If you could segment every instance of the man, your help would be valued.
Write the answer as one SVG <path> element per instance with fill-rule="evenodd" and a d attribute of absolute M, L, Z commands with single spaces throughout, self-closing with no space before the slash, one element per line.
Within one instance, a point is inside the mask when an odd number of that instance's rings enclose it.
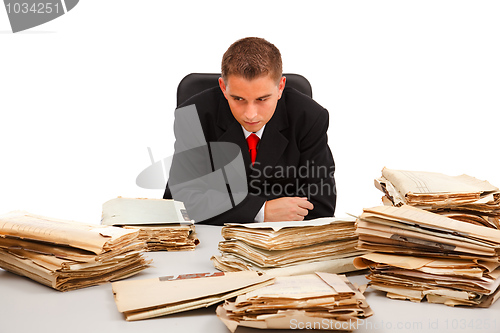
<path fill-rule="evenodd" d="M 181 107 L 195 105 L 205 142 L 230 142 L 236 144 L 241 150 L 245 167 L 248 195 L 240 202 L 217 212 L 199 222 L 220 225 L 227 222 L 286 221 L 309 219 L 335 215 L 336 193 L 334 177 L 334 161 L 327 142 L 327 132 L 329 121 L 328 112 L 310 98 L 292 88 L 286 88 L 286 77 L 282 77 L 282 64 L 280 52 L 274 45 L 263 39 L 251 37 L 239 40 L 232 44 L 223 56 L 219 86 L 205 91 L 190 98 Z M 171 168 L 189 174 L 203 162 L 199 163 L 205 153 L 199 144 L 190 145 L 196 157 L 181 158 L 183 148 L 189 138 L 181 133 L 186 133 L 188 125 L 181 117 L 184 112 L 176 112 L 176 151 Z M 181 188 L 182 195 L 173 195 L 174 199 L 184 201 L 190 215 L 197 210 L 201 212 L 212 207 L 213 196 L 204 190 L 196 191 L 196 186 L 186 185 L 188 189 Z M 163 198 L 171 198 L 171 192 L 168 185 Z M 213 159 L 213 153 L 205 160 Z M 216 169 L 211 161 L 212 171 Z M 169 182 L 171 188 L 172 171 Z"/>

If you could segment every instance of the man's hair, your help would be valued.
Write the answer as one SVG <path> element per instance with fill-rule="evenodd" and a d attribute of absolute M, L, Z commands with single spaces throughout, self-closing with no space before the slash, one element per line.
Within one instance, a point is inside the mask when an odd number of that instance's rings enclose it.
<path fill-rule="evenodd" d="M 237 75 L 249 80 L 265 75 L 268 75 L 278 83 L 282 76 L 282 61 L 280 51 L 271 43 L 262 38 L 252 37 L 247 37 L 234 42 L 223 55 L 221 67 L 221 76 L 227 85 L 227 78 L 231 75 Z"/>

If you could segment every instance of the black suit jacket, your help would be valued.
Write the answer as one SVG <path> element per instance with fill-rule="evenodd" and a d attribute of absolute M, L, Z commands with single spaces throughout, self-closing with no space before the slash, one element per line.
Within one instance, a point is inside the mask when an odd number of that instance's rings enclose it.
<path fill-rule="evenodd" d="M 222 225 L 228 222 L 252 222 L 265 201 L 287 196 L 307 197 L 315 206 L 304 219 L 311 219 L 321 217 L 330 217 L 334 215 L 336 202 L 336 190 L 334 177 L 335 165 L 327 140 L 327 131 L 329 124 L 329 112 L 307 96 L 292 88 L 285 87 L 274 114 L 266 126 L 259 144 L 255 165 L 252 167 L 247 144 L 241 126 L 234 117 L 224 96 L 219 87 L 214 87 L 194 96 L 179 107 L 195 104 L 206 142 L 229 142 L 237 144 L 241 150 L 245 166 L 249 193 L 243 201 L 230 210 L 209 219 L 200 222 L 206 224 Z M 168 184 L 163 198 L 168 199 L 173 198 Z M 176 153 L 179 145 L 178 128 L 174 125 L 176 132 Z M 184 201 L 189 214 L 191 203 Z M 174 155 L 172 167 L 176 165 L 176 155 Z"/>

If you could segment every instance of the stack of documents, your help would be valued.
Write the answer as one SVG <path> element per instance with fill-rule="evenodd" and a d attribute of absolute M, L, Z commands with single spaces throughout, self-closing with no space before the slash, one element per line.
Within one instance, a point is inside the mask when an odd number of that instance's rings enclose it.
<path fill-rule="evenodd" d="M 350 331 L 357 329 L 359 324 L 373 313 L 362 294 L 345 276 L 326 273 L 317 273 L 304 275 L 284 277 L 276 277 L 274 284 L 245 294 L 225 303 L 217 308 L 217 314 L 232 333 L 239 326 L 266 329 L 316 329 Z"/>
<path fill-rule="evenodd" d="M 194 250 L 199 243 L 199 241 L 195 233 L 195 226 L 192 224 L 173 224 L 169 225 L 145 226 L 122 226 L 126 229 L 139 230 L 139 239 L 145 241 L 147 246 L 147 251 L 179 251 Z"/>
<path fill-rule="evenodd" d="M 389 205 L 400 206 L 405 204 L 434 212 L 458 220 L 488 227 L 500 229 L 500 193 L 498 188 L 487 182 L 466 175 L 456 176 L 450 176 L 439 173 L 396 170 L 385 168 L 382 171 L 382 177 L 375 180 L 376 187 L 385 193 L 384 204 Z"/>
<path fill-rule="evenodd" d="M 200 243 L 196 236 L 194 222 L 189 218 L 182 202 L 172 200 L 156 199 L 134 198 L 125 198 L 119 197 L 108 201 L 103 204 L 102 219 L 101 223 L 105 225 L 111 225 L 139 231 L 139 239 L 146 242 L 148 251 L 174 251 L 193 250 Z"/>
<path fill-rule="evenodd" d="M 257 272 L 240 272 L 226 273 L 219 272 L 215 273 L 200 273 L 175 276 L 167 276 L 153 279 L 115 282 L 112 286 L 116 304 L 119 312 L 123 313 L 127 321 L 133 321 L 157 317 L 180 312 L 209 306 L 225 300 L 268 285 L 274 282 L 273 278 Z"/>
<path fill-rule="evenodd" d="M 359 248 L 375 252 L 364 255 L 353 262 L 360 269 L 369 267 L 371 271 L 367 278 L 371 280 L 370 284 L 373 288 L 387 292 L 387 297 L 417 301 L 426 300 L 435 303 L 443 303 L 450 306 L 459 305 L 486 307 L 492 304 L 500 295 L 500 231 L 452 219 L 430 212 L 405 205 L 400 207 L 385 206 L 366 209 L 357 221 L 357 232 L 359 236 Z"/>
<path fill-rule="evenodd" d="M 6 270 L 29 278 L 60 291 L 65 291 L 94 285 L 131 276 L 146 268 L 149 264 L 143 257 L 145 246 L 144 242 L 138 240 L 138 231 L 128 230 L 109 226 L 91 225 L 49 218 L 24 212 L 14 212 L 0 216 L 0 267 Z"/>
<path fill-rule="evenodd" d="M 356 270 L 352 263 L 353 258 L 363 252 L 356 249 L 355 218 L 321 218 L 307 221 L 255 223 L 243 224 L 227 224 L 221 229 L 224 240 L 219 243 L 219 249 L 222 255 L 211 257 L 215 267 L 223 271 L 235 271 L 246 270 L 265 271 L 276 276 L 281 275 L 295 275 L 318 271 L 334 273 L 340 273 Z"/>

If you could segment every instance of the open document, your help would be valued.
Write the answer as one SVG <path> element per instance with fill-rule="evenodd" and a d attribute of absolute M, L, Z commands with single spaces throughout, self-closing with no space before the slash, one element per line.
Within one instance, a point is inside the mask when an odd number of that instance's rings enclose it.
<path fill-rule="evenodd" d="M 242 224 L 227 223 L 222 229 L 224 240 L 219 243 L 219 249 L 222 255 L 211 257 L 215 267 L 223 271 L 253 270 L 261 271 L 278 276 L 283 274 L 290 275 L 310 273 L 320 270 L 332 273 L 340 273 L 356 270 L 352 263 L 352 259 L 363 252 L 356 249 L 357 241 L 354 218 L 335 218 L 331 217 L 305 221 L 273 222 Z"/>
<path fill-rule="evenodd" d="M 194 250 L 199 243 L 199 240 L 196 235 L 194 223 L 189 217 L 183 203 L 176 200 L 136 198 L 127 198 L 119 197 L 108 201 L 103 204 L 102 213 L 102 225 L 108 225 L 119 226 L 128 229 L 139 231 L 139 239 L 145 241 L 147 246 L 147 251 L 175 251 Z"/>
<path fill-rule="evenodd" d="M 65 291 L 94 285 L 131 276 L 146 268 L 149 264 L 143 257 L 145 246 L 143 241 L 138 240 L 138 231 L 128 230 L 111 226 L 89 225 L 76 222 L 49 218 L 32 214 L 25 212 L 17 211 L 0 216 L 0 267 L 17 274 L 28 277 L 36 281 L 58 290 Z"/>
<path fill-rule="evenodd" d="M 239 326 L 266 329 L 315 329 L 349 331 L 355 330 L 360 322 L 373 314 L 363 295 L 345 276 L 326 273 L 316 273 L 303 275 L 283 277 L 277 277 L 274 284 L 247 293 L 227 301 L 217 308 L 217 314 L 232 333 Z"/>
<path fill-rule="evenodd" d="M 389 205 L 400 206 L 405 204 L 424 209 L 458 220 L 488 227 L 500 229 L 500 190 L 486 181 L 477 179 L 468 175 L 452 176 L 434 172 L 396 170 L 384 168 L 380 178 L 375 180 L 375 186 L 386 194 L 383 198 L 384 204 Z"/>
<path fill-rule="evenodd" d="M 127 321 L 131 321 L 152 318 L 213 305 L 227 299 L 262 287 L 274 283 L 273 278 L 260 273 L 247 271 L 243 272 L 224 273 L 220 272 L 214 273 L 208 273 L 188 274 L 176 276 L 168 276 L 152 279 L 128 281 L 113 282 L 112 287 L 118 311 L 123 313 Z"/>
<path fill-rule="evenodd" d="M 491 305 L 500 296 L 500 230 L 451 219 L 444 216 L 409 206 L 404 205 L 400 207 L 384 206 L 364 209 L 357 222 L 357 232 L 359 236 L 358 248 L 372 252 L 354 260 L 354 264 L 361 269 L 369 267 L 371 272 L 367 277 L 373 288 L 387 292 L 387 297 L 420 301 L 426 298 L 429 302 L 442 303 L 452 306 L 461 305 L 485 307 Z"/>

